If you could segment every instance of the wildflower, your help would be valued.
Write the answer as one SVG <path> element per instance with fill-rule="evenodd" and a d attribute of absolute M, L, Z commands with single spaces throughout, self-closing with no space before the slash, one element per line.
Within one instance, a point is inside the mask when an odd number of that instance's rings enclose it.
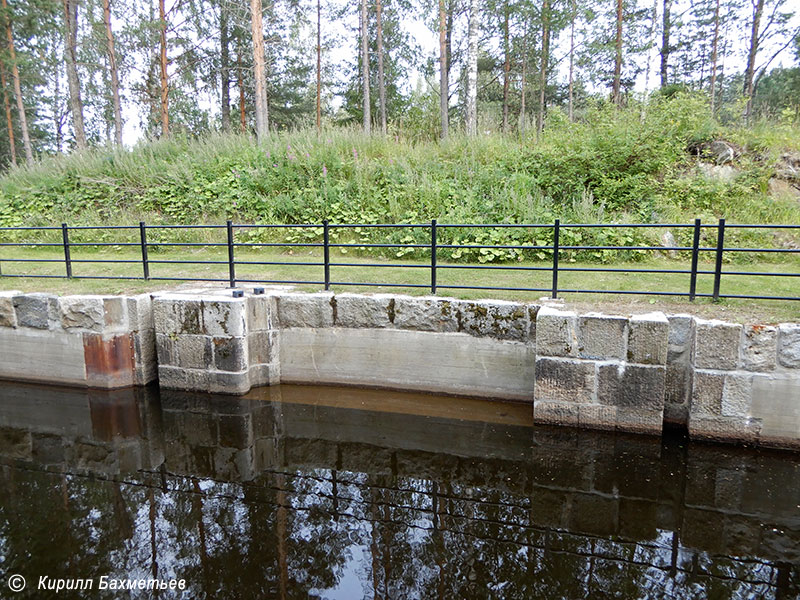
<path fill-rule="evenodd" d="M 277 168 L 278 166 L 278 164 L 277 163 L 273 163 L 273 167 Z"/>
<path fill-rule="evenodd" d="M 306 158 L 310 158 L 310 154 L 307 152 L 306 151 L 305 156 Z"/>
<path fill-rule="evenodd" d="M 358 159 L 358 153 L 356 149 L 354 147 L 352 150 L 354 158 L 354 159 Z"/>
<path fill-rule="evenodd" d="M 322 176 L 325 177 L 327 176 L 327 169 L 325 165 L 323 165 L 322 172 Z"/>

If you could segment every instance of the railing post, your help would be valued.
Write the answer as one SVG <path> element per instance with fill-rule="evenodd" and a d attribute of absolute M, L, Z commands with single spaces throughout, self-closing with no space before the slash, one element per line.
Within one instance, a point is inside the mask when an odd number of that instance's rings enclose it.
<path fill-rule="evenodd" d="M 556 219 L 554 223 L 553 246 L 553 256 L 552 279 L 552 289 L 551 298 L 556 299 L 558 295 L 558 273 L 559 253 L 560 219 Z"/>
<path fill-rule="evenodd" d="M 140 236 L 141 252 L 143 271 L 143 276 L 145 280 L 150 280 L 148 254 L 146 234 L 146 226 L 144 221 L 139 223 Z"/>
<path fill-rule="evenodd" d="M 689 297 L 690 301 L 694 301 L 696 294 L 697 272 L 699 253 L 699 247 L 701 232 L 701 219 L 695 219 L 691 262 L 691 273 Z"/>
<path fill-rule="evenodd" d="M 232 220 L 227 220 L 227 242 L 228 252 L 229 274 L 229 282 L 231 289 L 236 286 L 235 268 L 234 257 L 234 237 Z"/>
<path fill-rule="evenodd" d="M 72 278 L 72 268 L 71 261 L 70 246 L 68 232 L 68 227 L 66 223 L 62 223 L 62 235 L 64 254 L 65 263 L 66 269 L 66 275 L 68 278 Z"/>
<path fill-rule="evenodd" d="M 720 284 L 722 269 L 722 263 L 724 247 L 725 219 L 723 218 L 719 220 L 717 236 L 716 259 L 713 295 L 713 299 L 715 302 L 719 300 Z"/>
<path fill-rule="evenodd" d="M 327 219 L 323 221 L 323 243 L 324 265 L 324 288 L 327 292 L 330 287 L 330 263 L 329 248 L 330 250 L 329 241 L 329 222 Z"/>
<path fill-rule="evenodd" d="M 432 219 L 431 224 L 431 293 L 435 295 L 437 286 L 436 272 L 437 262 L 437 223 L 436 219 Z"/>

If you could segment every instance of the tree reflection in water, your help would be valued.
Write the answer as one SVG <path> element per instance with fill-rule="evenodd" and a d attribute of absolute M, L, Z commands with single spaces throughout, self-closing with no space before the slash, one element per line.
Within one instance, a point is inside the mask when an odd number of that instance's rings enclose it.
<path fill-rule="evenodd" d="M 531 427 L 530 407 L 387 392 L 286 386 L 258 390 L 241 399 L 140 390 L 106 393 L 3 384 L 0 393 L 0 580 L 19 572 L 33 582 L 37 577 L 173 577 L 186 579 L 192 598 L 797 598 L 800 594 L 800 463 L 794 455 L 687 443 L 678 437 L 659 439 Z"/>

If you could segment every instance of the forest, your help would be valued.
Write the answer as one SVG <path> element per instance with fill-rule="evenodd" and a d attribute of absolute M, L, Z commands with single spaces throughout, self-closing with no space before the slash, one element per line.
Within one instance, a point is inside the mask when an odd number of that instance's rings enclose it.
<path fill-rule="evenodd" d="M 124 3 L 117 0 L 2 0 L 1 15 L 6 36 L 0 59 L 5 120 L 0 135 L 0 226 L 49 223 L 64 217 L 76 223 L 147 219 L 152 222 L 194 222 L 232 217 L 250 222 L 275 222 L 445 219 L 451 222 L 538 222 L 552 219 L 661 221 L 724 217 L 751 222 L 800 221 L 800 19 L 791 0 L 363 0 L 356 2 L 277 0 L 152 0 Z"/>

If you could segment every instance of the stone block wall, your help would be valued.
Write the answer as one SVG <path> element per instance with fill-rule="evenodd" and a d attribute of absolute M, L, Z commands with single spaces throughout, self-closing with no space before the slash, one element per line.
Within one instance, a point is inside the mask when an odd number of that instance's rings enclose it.
<path fill-rule="evenodd" d="M 109 389 L 143 385 L 155 379 L 155 338 L 150 296 L 146 294 L 128 297 L 91 295 L 60 297 L 52 294 L 0 291 L 0 378 L 27 380 Z"/>
<path fill-rule="evenodd" d="M 669 322 L 661 312 L 629 318 L 592 313 L 581 315 L 544 306 L 538 312 L 536 323 L 536 378 L 534 390 L 534 421 L 542 423 L 644 433 L 660 433 L 663 421 Z"/>
<path fill-rule="evenodd" d="M 692 357 L 693 374 L 688 426 L 692 438 L 746 442 L 779 447 L 795 445 L 800 441 L 800 325 L 790 324 L 771 326 L 756 324 L 744 325 L 727 323 L 721 321 L 696 319 Z"/>
<path fill-rule="evenodd" d="M 274 326 L 275 296 L 254 295 L 238 298 L 232 297 L 230 290 L 216 290 L 201 295 L 176 293 L 156 294 L 153 299 L 153 312 L 155 324 L 159 385 L 167 389 L 177 389 L 217 393 L 244 394 L 254 386 L 273 384 L 279 382 L 278 334 Z"/>
<path fill-rule="evenodd" d="M 0 377 L 108 389 L 142 385 L 157 378 L 161 388 L 243 395 L 253 387 L 283 382 L 364 386 L 520 401 L 532 404 L 535 422 L 641 433 L 660 433 L 665 422 L 688 427 L 691 437 L 800 448 L 800 324 L 744 325 L 661 313 L 627 316 L 569 312 L 548 305 L 379 294 L 372 295 L 294 292 L 275 290 L 257 295 L 252 288 L 236 299 L 229 289 L 213 288 L 126 297 L 0 293 Z"/>

